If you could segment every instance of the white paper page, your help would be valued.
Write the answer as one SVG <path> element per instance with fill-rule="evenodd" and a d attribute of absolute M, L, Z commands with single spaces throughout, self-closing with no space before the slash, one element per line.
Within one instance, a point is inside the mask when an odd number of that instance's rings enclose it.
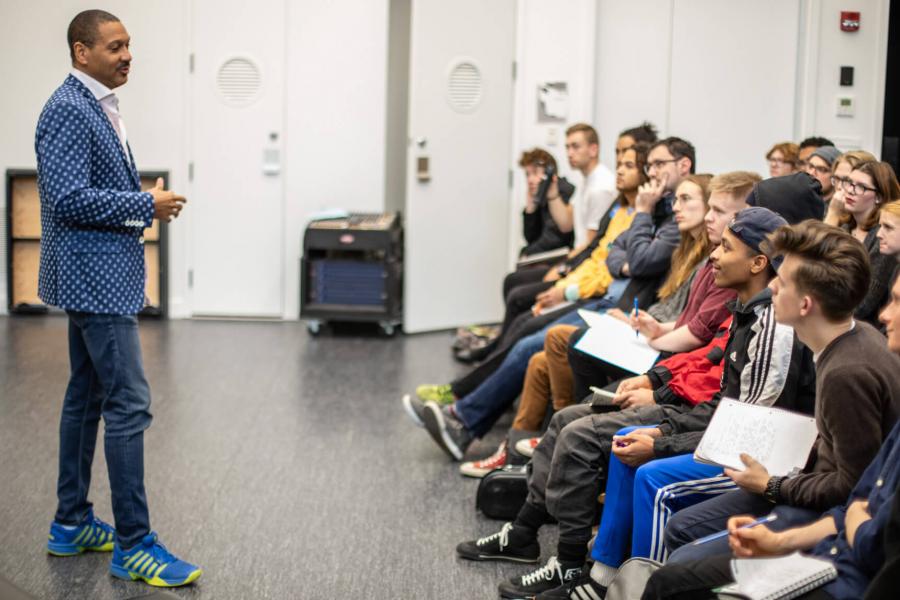
<path fill-rule="evenodd" d="M 579 314 L 590 327 L 575 346 L 576 349 L 633 373 L 644 373 L 652 367 L 660 353 L 649 346 L 645 337 L 641 335 L 636 336 L 634 331 L 627 323 L 606 315 L 579 310 Z"/>
<path fill-rule="evenodd" d="M 776 597 L 785 590 L 798 589 L 809 583 L 833 579 L 836 574 L 834 567 L 830 562 L 818 558 L 808 557 L 795 552 L 787 556 L 772 558 L 748 559 L 736 559 L 731 562 L 731 569 L 736 581 L 736 588 L 742 594 L 754 599 Z"/>
<path fill-rule="evenodd" d="M 739 454 L 746 453 L 765 466 L 771 476 L 785 476 L 795 469 L 803 469 L 818 434 L 814 418 L 780 409 L 749 404 L 726 398 L 719 405 L 695 453 L 697 459 L 739 470 L 745 469 Z"/>

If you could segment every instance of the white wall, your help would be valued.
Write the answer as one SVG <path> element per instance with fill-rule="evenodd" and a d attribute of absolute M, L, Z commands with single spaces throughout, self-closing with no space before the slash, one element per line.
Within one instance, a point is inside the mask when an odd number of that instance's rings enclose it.
<path fill-rule="evenodd" d="M 803 32 L 800 61 L 802 76 L 798 82 L 798 104 L 796 134 L 797 139 L 813 134 L 822 135 L 831 139 L 842 149 L 863 148 L 879 156 L 882 140 L 889 0 L 805 0 L 802 21 Z M 861 25 L 859 31 L 852 33 L 839 31 L 840 11 L 860 11 Z M 851 118 L 836 116 L 837 98 L 840 94 L 853 96 L 856 104 L 856 115 Z M 854 86 L 840 87 L 839 72 L 841 66 L 855 66 Z"/>

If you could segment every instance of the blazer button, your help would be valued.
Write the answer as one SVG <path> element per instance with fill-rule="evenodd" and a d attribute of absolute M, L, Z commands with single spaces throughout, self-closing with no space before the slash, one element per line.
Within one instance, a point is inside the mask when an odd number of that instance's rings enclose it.
<path fill-rule="evenodd" d="M 146 243 L 145 242 L 144 238 L 142 235 L 139 239 L 139 243 L 142 244 Z"/>

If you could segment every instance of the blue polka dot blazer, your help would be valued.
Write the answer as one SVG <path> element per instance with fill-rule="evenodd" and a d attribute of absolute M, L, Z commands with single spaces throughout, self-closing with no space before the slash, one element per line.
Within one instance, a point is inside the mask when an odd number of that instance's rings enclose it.
<path fill-rule="evenodd" d="M 70 74 L 47 102 L 38 121 L 35 144 L 37 159 L 42 231 L 39 282 L 39 296 L 45 303 L 74 311 L 109 314 L 136 314 L 144 305 L 145 264 L 142 230 L 151 225 L 154 208 L 151 194 L 140 192 L 140 180 L 129 149 L 127 157 L 111 123 L 93 94 L 79 81 Z"/>

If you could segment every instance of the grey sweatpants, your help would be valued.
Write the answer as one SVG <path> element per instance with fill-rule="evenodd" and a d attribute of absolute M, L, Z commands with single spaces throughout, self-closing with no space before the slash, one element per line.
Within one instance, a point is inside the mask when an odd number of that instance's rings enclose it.
<path fill-rule="evenodd" d="M 589 404 L 578 404 L 565 408 L 554 414 L 548 428 L 534 452 L 527 501 L 536 507 L 543 508 L 559 522 L 559 538 L 572 542 L 586 542 L 590 539 L 591 529 L 597 509 L 597 499 L 604 486 L 610 453 L 612 436 L 624 426 L 655 425 L 669 415 L 683 412 L 686 408 L 667 405 L 655 405 L 604 413 L 594 413 Z"/>

